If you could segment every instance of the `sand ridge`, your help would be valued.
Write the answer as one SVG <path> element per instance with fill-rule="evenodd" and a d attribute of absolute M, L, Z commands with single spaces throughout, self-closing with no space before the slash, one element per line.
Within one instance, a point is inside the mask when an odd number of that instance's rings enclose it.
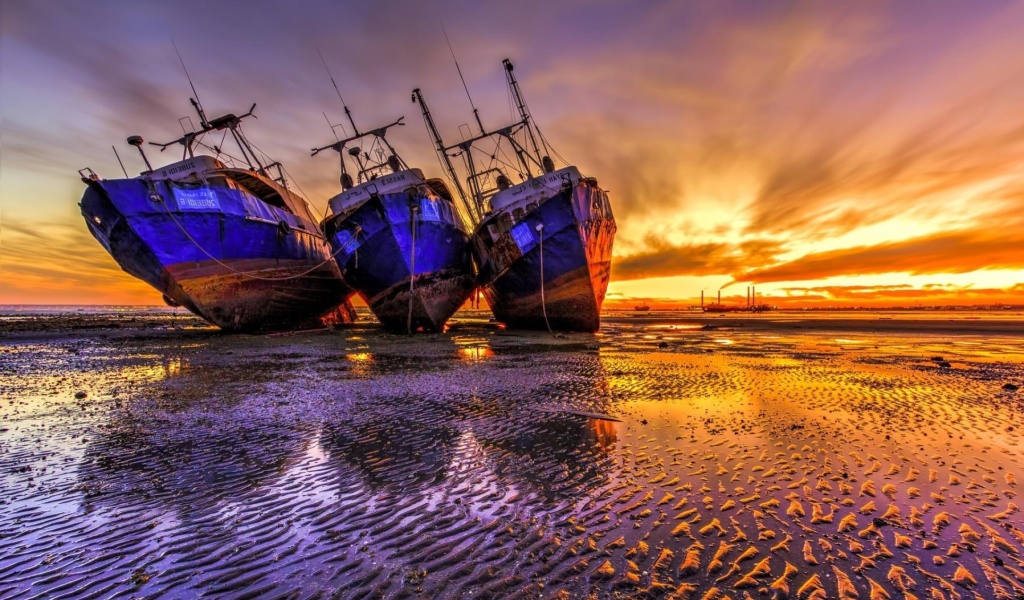
<path fill-rule="evenodd" d="M 449 333 L 408 339 L 367 326 L 279 337 L 229 336 L 204 329 L 26 331 L 0 339 L 0 503 L 0 597 L 124 595 L 179 597 L 206 595 L 383 597 L 974 598 L 1015 598 L 1024 593 L 1024 523 L 1017 496 L 1024 472 L 1020 395 L 1001 386 L 1021 382 L 1024 346 L 1011 337 L 839 329 L 703 328 L 625 321 L 608 323 L 597 336 L 504 332 L 480 323 L 457 324 Z M 606 413 L 622 422 L 591 418 Z"/>

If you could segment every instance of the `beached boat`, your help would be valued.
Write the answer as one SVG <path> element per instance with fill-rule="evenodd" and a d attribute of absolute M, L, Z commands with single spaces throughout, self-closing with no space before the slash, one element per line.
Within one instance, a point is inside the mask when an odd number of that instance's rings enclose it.
<path fill-rule="evenodd" d="M 418 89 L 414 91 L 440 156 L 474 220 L 473 249 L 483 293 L 497 320 L 513 327 L 595 332 L 600 327 L 600 311 L 609 281 L 611 252 L 616 226 L 607 194 L 594 178 L 583 176 L 575 165 L 556 169 L 548 144 L 531 119 L 509 61 L 504 60 L 506 79 L 520 114 L 519 122 L 487 132 L 477 119 L 481 134 L 450 146 L 444 145 Z M 464 158 L 469 192 L 464 192 L 449 158 L 453 153 Z M 513 185 L 510 174 L 518 175 L 521 182 Z M 477 146 L 487 140 L 486 148 Z"/>
<path fill-rule="evenodd" d="M 168 304 L 183 307 L 221 328 L 234 331 L 260 331 L 288 329 L 351 321 L 356 317 L 347 299 L 353 292 L 344 283 L 329 246 L 307 201 L 289 190 L 280 163 L 263 164 L 238 127 L 242 119 L 251 115 L 255 105 L 244 115 L 229 114 L 208 121 L 198 101 L 191 100 L 200 117 L 201 128 L 166 144 L 152 144 L 164 148 L 180 143 L 184 148 L 182 160 L 154 170 L 142 150 L 143 138 L 131 135 L 127 142 L 139 148 L 148 169 L 138 176 L 121 179 L 101 179 L 89 168 L 79 172 L 88 187 L 79 205 L 90 231 L 125 271 L 159 290 Z M 228 166 L 218 157 L 194 154 L 195 145 L 210 147 L 202 142 L 204 134 L 222 130 L 237 142 L 247 168 Z"/>
<path fill-rule="evenodd" d="M 388 129 L 402 124 L 401 118 L 390 124 L 360 134 L 346 106 L 346 112 L 355 134 L 332 144 L 313 150 L 314 155 L 326 149 L 336 150 L 340 155 L 342 191 L 329 201 L 330 214 L 321 225 L 332 246 L 345 282 L 358 292 L 384 327 L 395 332 L 440 332 L 455 311 L 463 305 L 476 287 L 468 232 L 443 180 L 425 178 L 421 169 L 409 167 L 385 138 Z M 357 176 L 354 180 L 346 168 L 346 157 L 353 165 Z M 348 146 L 362 140 L 368 142 L 368 147 Z"/>

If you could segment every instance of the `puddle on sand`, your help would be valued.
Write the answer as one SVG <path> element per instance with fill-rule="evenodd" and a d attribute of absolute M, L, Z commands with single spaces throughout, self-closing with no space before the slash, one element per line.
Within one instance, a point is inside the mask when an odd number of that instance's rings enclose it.
<path fill-rule="evenodd" d="M 273 338 L 210 335 L 179 348 L 172 333 L 143 340 L 93 341 L 86 358 L 45 344 L 22 348 L 21 365 L 47 364 L 23 376 L 0 370 L 8 413 L 17 418 L 0 430 L 0 595 L 82 596 L 311 595 L 328 590 L 385 597 L 822 597 L 1012 597 L 1024 593 L 1024 535 L 1017 495 L 1024 468 L 1020 398 L 1000 387 L 1023 362 L 1013 343 L 956 345 L 938 337 L 908 343 L 905 336 L 859 335 L 856 352 L 839 348 L 834 335 L 677 330 L 670 344 L 653 327 L 619 343 L 614 334 L 547 341 L 550 336 L 501 332 L 466 325 L 453 334 L 409 339 L 373 331 Z M 80 409 L 67 394 L 88 389 L 89 410 Z M 938 353 L 955 358 L 955 370 L 935 366 Z"/>

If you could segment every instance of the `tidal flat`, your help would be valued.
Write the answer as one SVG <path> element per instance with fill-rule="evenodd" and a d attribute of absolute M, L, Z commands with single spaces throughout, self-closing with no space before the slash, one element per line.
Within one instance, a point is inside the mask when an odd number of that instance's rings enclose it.
<path fill-rule="evenodd" d="M 508 331 L 460 313 L 445 335 L 392 335 L 371 324 L 275 336 L 226 335 L 179 314 L 46 315 L 0 321 L 0 598 L 872 598 L 1024 598 L 1024 513 L 1019 510 L 1024 458 L 1024 318 L 962 320 L 898 315 L 813 318 L 762 315 L 739 318 L 613 315 L 596 335 Z"/>

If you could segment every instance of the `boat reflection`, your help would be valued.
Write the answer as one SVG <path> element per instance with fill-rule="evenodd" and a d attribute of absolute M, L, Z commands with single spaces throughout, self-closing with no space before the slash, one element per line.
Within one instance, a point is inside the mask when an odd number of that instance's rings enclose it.
<path fill-rule="evenodd" d="M 308 439 L 296 430 L 251 422 L 238 418 L 235 410 L 214 413 L 204 406 L 202 415 L 188 407 L 184 413 L 162 417 L 155 401 L 152 406 L 141 408 L 137 402 L 130 410 L 119 411 L 110 418 L 100 434 L 90 438 L 78 470 L 76 489 L 81 493 L 81 506 L 87 512 L 103 508 L 120 512 L 135 507 L 169 511 L 185 517 L 202 507 L 238 499 L 257 487 L 267 485 L 283 474 L 289 461 L 303 455 Z"/>
<path fill-rule="evenodd" d="M 445 418 L 444 411 L 439 406 L 437 410 L 419 411 L 412 417 L 397 412 L 385 418 L 369 416 L 362 412 L 357 413 L 348 421 L 325 424 L 319 442 L 329 456 L 338 458 L 347 465 L 355 468 L 370 489 L 388 488 L 394 491 L 414 489 L 439 483 L 444 480 L 454 453 L 454 443 L 459 433 L 459 429 Z"/>
<path fill-rule="evenodd" d="M 473 423 L 473 434 L 482 448 L 485 464 L 501 484 L 513 486 L 520 495 L 537 494 L 547 500 L 556 500 L 581 497 L 593 488 L 607 481 L 610 469 L 615 468 L 611 456 L 619 437 L 615 422 L 573 414 L 542 411 L 531 417 L 524 415 L 506 423 Z"/>
<path fill-rule="evenodd" d="M 476 362 L 492 358 L 496 355 L 487 338 L 478 336 L 457 336 L 452 339 L 457 349 L 457 358 L 465 362 Z"/>
<path fill-rule="evenodd" d="M 429 409 L 437 418 L 425 418 L 422 411 L 416 409 L 416 416 L 394 415 L 387 418 L 357 418 L 349 422 L 326 425 L 320 440 L 326 454 L 355 469 L 372 491 L 404 492 L 438 486 L 453 487 L 469 479 L 475 489 L 482 482 L 503 487 L 513 486 L 522 495 L 538 493 L 550 498 L 582 495 L 593 483 L 605 480 L 604 468 L 611 462 L 608 456 L 614 449 L 618 438 L 617 426 L 613 422 L 571 414 L 543 412 L 526 421 L 491 421 L 487 424 L 439 409 Z"/>

